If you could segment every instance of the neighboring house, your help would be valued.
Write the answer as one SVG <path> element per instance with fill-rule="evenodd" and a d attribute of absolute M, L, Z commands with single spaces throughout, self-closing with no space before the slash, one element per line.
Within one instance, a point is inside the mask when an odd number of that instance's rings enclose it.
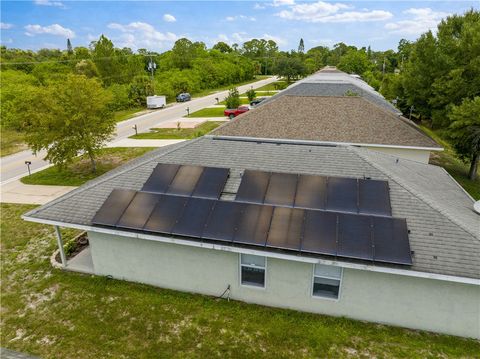
<path fill-rule="evenodd" d="M 261 103 L 259 107 L 264 105 L 285 95 L 314 97 L 325 96 L 360 96 L 390 112 L 399 116 L 402 115 L 401 111 L 394 106 L 372 87 L 362 80 L 330 67 L 327 67 L 301 80 L 294 83 L 284 90 Z"/>
<path fill-rule="evenodd" d="M 276 99 L 243 114 L 236 119 L 218 128 L 212 132 L 213 136 L 290 140 L 312 142 L 327 144 L 343 144 L 364 147 L 391 155 L 424 163 L 428 163 L 431 151 L 441 151 L 442 149 L 438 144 L 425 134 L 412 122 L 407 119 L 392 113 L 360 96 L 303 96 L 291 95 L 288 90 Z M 303 86 L 299 84 L 291 89 Z"/>
<path fill-rule="evenodd" d="M 479 338 L 480 255 L 479 216 L 472 211 L 473 199 L 441 168 L 354 146 L 309 144 L 278 140 L 272 141 L 210 138 L 204 137 L 159 149 L 110 172 L 51 202 L 24 215 L 25 220 L 88 231 L 91 257 L 91 273 L 178 290 L 220 296 L 248 302 L 463 336 Z M 293 209 L 277 204 L 287 192 L 308 201 L 322 193 L 315 184 L 325 184 L 324 209 L 308 210 Z M 250 210 L 214 212 L 217 207 L 248 206 L 237 199 L 259 196 L 265 204 L 257 204 L 258 215 L 245 216 Z M 265 183 L 245 170 L 268 171 L 287 174 L 273 176 Z M 206 172 L 196 167 L 166 166 L 166 164 L 192 165 L 221 168 L 210 172 L 211 181 L 206 181 Z M 364 198 L 361 187 L 378 184 L 383 189 Z M 194 198 L 208 196 L 209 191 L 217 191 L 221 201 Z M 353 194 L 354 211 L 340 208 Z M 314 175 L 301 189 L 299 175 Z M 155 187 L 174 194 L 155 195 Z M 313 245 L 325 248 L 316 254 L 309 250 Z M 64 263 L 67 269 L 74 269 L 74 259 Z M 248 178 L 253 185 L 240 190 Z M 323 221 L 328 216 L 336 218 L 333 222 Z M 368 212 L 378 205 L 381 212 Z M 335 187 L 335 183 L 356 184 Z M 377 225 L 395 223 L 393 227 Z M 276 205 L 272 211 L 267 202 Z M 212 218 L 217 218 L 216 225 L 212 225 Z M 385 263 L 378 261 L 383 254 Z"/>

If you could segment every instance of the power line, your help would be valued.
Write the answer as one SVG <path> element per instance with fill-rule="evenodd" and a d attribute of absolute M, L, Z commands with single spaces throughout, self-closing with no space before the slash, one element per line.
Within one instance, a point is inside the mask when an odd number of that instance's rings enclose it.
<path fill-rule="evenodd" d="M 58 63 L 79 62 L 85 60 L 93 60 L 91 61 L 103 60 L 128 57 L 137 56 L 147 57 L 154 56 L 158 56 L 160 55 L 140 54 L 130 54 L 126 55 L 120 55 L 98 58 L 94 58 L 72 59 L 58 60 L 36 61 L 14 62 L 0 62 L 0 65 L 17 65 L 32 64 L 37 65 L 35 64 L 52 63 Z"/>

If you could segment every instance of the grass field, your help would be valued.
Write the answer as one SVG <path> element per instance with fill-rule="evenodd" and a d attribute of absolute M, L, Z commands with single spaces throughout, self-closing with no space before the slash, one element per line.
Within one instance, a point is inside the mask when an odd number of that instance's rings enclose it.
<path fill-rule="evenodd" d="M 247 105 L 251 102 L 245 97 L 241 97 L 240 100 L 240 104 L 243 105 Z M 220 102 L 219 103 L 219 104 L 224 105 L 226 105 L 226 101 L 225 100 Z"/>
<path fill-rule="evenodd" d="M 225 122 L 215 121 L 208 121 L 200 125 L 195 128 L 177 129 L 165 128 L 153 128 L 147 133 L 141 133 L 137 135 L 130 136 L 129 138 L 138 139 L 190 139 L 203 136 L 219 126 Z"/>
<path fill-rule="evenodd" d="M 97 169 L 96 173 L 91 173 L 90 160 L 85 156 L 81 156 L 75 159 L 73 163 L 66 168 L 60 170 L 57 166 L 53 166 L 20 179 L 22 183 L 36 185 L 51 185 L 74 186 L 78 186 L 119 166 L 134 158 L 138 157 L 155 148 L 144 147 L 142 148 L 105 148 L 100 150 L 97 159 Z"/>
<path fill-rule="evenodd" d="M 345 319 L 271 308 L 162 289 L 144 285 L 61 271 L 50 266 L 49 257 L 56 247 L 53 227 L 21 221 L 20 215 L 34 207 L 29 205 L 1 204 L 2 214 L 1 228 L 2 289 L 1 293 L 2 315 L 0 327 L 2 347 L 48 358 L 314 358 L 477 358 L 480 346 L 478 341 L 403 329 Z M 63 230 L 64 239 L 72 238 L 75 232 Z"/>
<path fill-rule="evenodd" d="M 192 118 L 199 117 L 224 117 L 224 112 L 225 108 L 223 107 L 207 107 L 209 108 L 204 108 L 200 110 L 190 113 L 189 118 L 194 117 Z"/>
<path fill-rule="evenodd" d="M 20 151 L 27 149 L 27 146 L 24 142 L 24 135 L 20 132 L 16 132 L 18 131 L 3 129 L 2 127 L 0 135 L 0 155 L 1 157 L 13 154 Z"/>
<path fill-rule="evenodd" d="M 445 168 L 454 179 L 476 200 L 480 200 L 480 173 L 475 181 L 470 180 L 468 177 L 469 166 L 467 165 L 458 158 L 454 150 L 448 141 L 444 140 L 438 133 L 425 126 L 421 126 L 422 130 L 434 139 L 439 144 L 444 147 L 444 151 L 440 152 L 432 152 L 430 163 Z"/>
<path fill-rule="evenodd" d="M 115 121 L 118 122 L 124 121 L 129 119 L 135 116 L 138 112 L 145 111 L 146 111 L 146 108 L 142 107 L 136 107 L 129 109 L 116 111 L 114 114 Z"/>

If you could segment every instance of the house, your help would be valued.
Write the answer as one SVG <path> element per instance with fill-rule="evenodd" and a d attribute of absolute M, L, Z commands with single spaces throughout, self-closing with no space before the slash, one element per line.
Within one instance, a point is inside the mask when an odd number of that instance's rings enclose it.
<path fill-rule="evenodd" d="M 475 338 L 480 338 L 480 259 L 479 216 L 472 210 L 473 200 L 442 168 L 355 146 L 258 139 L 201 137 L 197 139 L 161 148 L 110 172 L 47 204 L 23 215 L 25 220 L 56 226 L 64 268 L 75 270 L 75 257 L 69 260 L 64 258 L 59 227 L 76 228 L 88 232 L 89 248 L 83 252 L 90 256 L 90 273 L 177 290 L 226 297 L 247 302 L 324 314 Z"/>
<path fill-rule="evenodd" d="M 306 96 L 310 97 L 329 96 L 359 96 L 398 116 L 402 115 L 401 111 L 394 106 L 372 87 L 365 82 L 363 80 L 338 70 L 334 67 L 327 67 L 301 80 L 294 83 L 284 90 L 261 103 L 260 106 L 269 102 L 277 99 L 285 95 L 296 96 Z"/>
<path fill-rule="evenodd" d="M 231 137 L 239 137 L 276 140 L 276 139 L 302 141 L 306 143 L 341 144 L 363 147 L 395 156 L 424 163 L 428 163 L 431 151 L 441 151 L 442 149 L 436 142 L 422 132 L 414 123 L 383 108 L 361 96 L 312 96 L 291 94 L 289 88 L 282 95 L 242 115 L 212 132 L 212 135 L 224 138 Z M 304 86 L 300 84 L 291 88 L 292 90 Z M 312 83 L 313 87 L 319 86 Z"/>

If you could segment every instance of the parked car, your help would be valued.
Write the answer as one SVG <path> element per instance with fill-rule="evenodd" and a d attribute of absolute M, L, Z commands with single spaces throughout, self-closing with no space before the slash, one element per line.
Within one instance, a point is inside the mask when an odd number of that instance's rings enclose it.
<path fill-rule="evenodd" d="M 267 99 L 266 97 L 258 97 L 260 98 L 256 98 L 250 102 L 251 107 L 252 106 L 255 106 L 262 102 L 263 101 Z"/>
<path fill-rule="evenodd" d="M 188 93 L 179 93 L 181 94 L 177 95 L 176 100 L 178 102 L 183 102 L 190 101 L 191 99 L 191 95 Z"/>
<path fill-rule="evenodd" d="M 248 111 L 249 111 L 250 107 L 245 105 L 244 106 L 240 106 L 236 109 L 225 109 L 224 112 L 224 116 L 226 116 L 232 119 L 237 116 Z"/>

